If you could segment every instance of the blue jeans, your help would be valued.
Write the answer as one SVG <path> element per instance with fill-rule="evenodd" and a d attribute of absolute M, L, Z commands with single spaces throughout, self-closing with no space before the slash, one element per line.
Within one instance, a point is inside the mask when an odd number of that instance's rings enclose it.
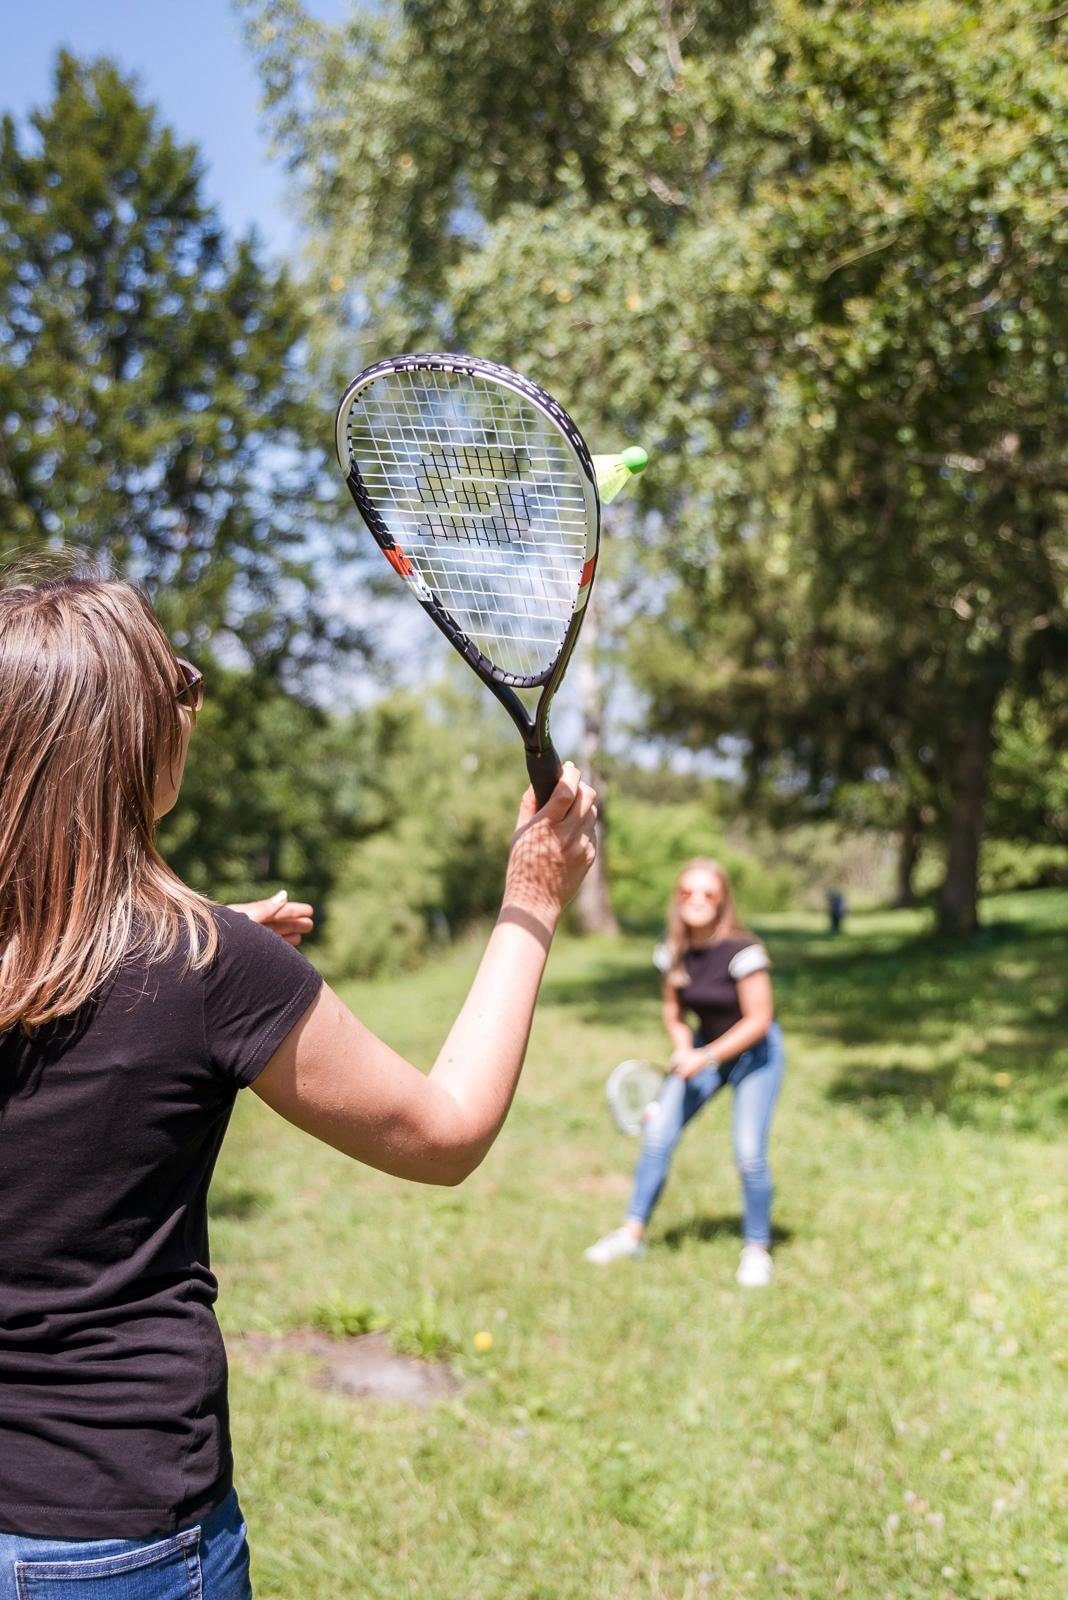
<path fill-rule="evenodd" d="M 646 1224 L 662 1192 L 674 1150 L 685 1126 L 702 1107 L 728 1083 L 734 1090 L 732 1129 L 734 1158 L 742 1183 L 745 1242 L 769 1246 L 771 1239 L 772 1182 L 766 1155 L 771 1118 L 783 1076 L 785 1061 L 782 1034 L 775 1022 L 763 1039 L 735 1060 L 725 1074 L 711 1067 L 686 1080 L 674 1075 L 667 1077 L 645 1126 L 640 1156 L 636 1168 L 628 1219 Z"/>
<path fill-rule="evenodd" d="M 75 1540 L 31 1537 L 0 1532 L 0 1600 L 251 1600 L 246 1529 L 234 1490 L 224 1502 L 195 1526 L 173 1535 L 139 1539 Z"/>

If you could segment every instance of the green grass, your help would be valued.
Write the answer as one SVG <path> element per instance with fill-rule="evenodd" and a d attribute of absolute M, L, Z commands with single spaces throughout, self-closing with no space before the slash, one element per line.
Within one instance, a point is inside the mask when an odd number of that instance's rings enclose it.
<path fill-rule="evenodd" d="M 581 1249 L 620 1215 L 635 1147 L 611 1131 L 601 1096 L 606 1069 L 626 1055 L 663 1053 L 648 940 L 562 944 L 554 954 L 521 1088 L 508 1126 L 484 1166 L 460 1190 L 420 1190 L 346 1163 L 243 1096 L 213 1192 L 213 1237 L 230 1349 L 237 1475 L 251 1534 L 258 1600 L 736 1600 L 954 1600 L 1060 1600 L 1068 1591 L 1064 1481 L 1066 1359 L 1064 1249 L 1066 1060 L 1054 1007 L 1068 967 L 1068 895 L 1044 892 L 988 902 L 986 931 L 968 948 L 923 938 L 920 920 L 896 912 L 855 916 L 836 942 L 811 917 L 765 917 L 789 1062 L 773 1140 L 779 1238 L 774 1289 L 748 1295 L 734 1286 L 739 1208 L 723 1098 L 687 1132 L 643 1262 L 600 1272 L 583 1264 Z M 344 1331 L 346 1315 L 354 1328 L 386 1322 L 410 1351 L 448 1351 L 468 1381 L 462 1396 L 423 1413 L 353 1401 L 314 1387 L 307 1358 L 293 1351 L 251 1359 L 236 1334 L 317 1325 Z M 419 1061 L 433 1057 L 477 958 L 473 944 L 404 979 L 350 987 L 345 995 L 366 1021 Z M 477 1330 L 494 1334 L 488 1354 L 474 1351 Z"/>

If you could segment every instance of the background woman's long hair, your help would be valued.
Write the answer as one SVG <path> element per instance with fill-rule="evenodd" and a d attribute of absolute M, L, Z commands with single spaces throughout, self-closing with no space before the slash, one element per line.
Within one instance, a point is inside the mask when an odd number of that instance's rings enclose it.
<path fill-rule="evenodd" d="M 191 965 L 204 965 L 214 953 L 217 937 L 209 903 L 182 884 L 155 850 L 154 802 L 157 773 L 174 767 L 180 756 L 179 670 L 173 650 L 146 599 L 130 585 L 88 572 L 68 560 L 35 563 L 0 576 L 0 1034 L 17 1026 L 26 1031 L 78 1010 L 135 951 L 157 960 L 176 950 L 183 935 Z"/>
<path fill-rule="evenodd" d="M 744 935 L 747 931 L 738 919 L 729 878 L 722 866 L 712 858 L 696 857 L 687 862 L 677 875 L 668 909 L 667 928 L 664 944 L 666 975 L 668 983 L 682 987 L 687 981 L 687 974 L 683 965 L 683 957 L 689 946 L 689 934 L 681 915 L 679 891 L 683 878 L 693 870 L 702 870 L 714 874 L 720 883 L 721 900 L 714 922 L 713 941 Z"/>

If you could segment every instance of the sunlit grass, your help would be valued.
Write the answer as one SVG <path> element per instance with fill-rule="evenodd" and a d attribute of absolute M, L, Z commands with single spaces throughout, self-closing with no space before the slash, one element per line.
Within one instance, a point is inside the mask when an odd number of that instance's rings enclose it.
<path fill-rule="evenodd" d="M 624 1056 L 663 1052 L 648 940 L 563 944 L 555 951 L 521 1089 L 509 1125 L 482 1169 L 459 1190 L 419 1190 L 344 1162 L 243 1096 L 215 1186 L 213 1232 L 224 1325 L 231 1339 L 237 1476 L 251 1530 L 258 1599 L 591 1600 L 862 1597 L 1056 1600 L 1068 1590 L 1061 1469 L 1065 1431 L 1064 1116 L 1066 1089 L 1063 1019 L 1055 1015 L 1068 965 L 1068 895 L 1011 896 L 986 906 L 988 931 L 970 948 L 925 938 L 922 919 L 894 912 L 856 916 L 837 942 L 811 917 L 764 918 L 790 1060 L 773 1143 L 779 1238 L 774 1289 L 747 1295 L 733 1284 L 739 1209 L 723 1102 L 689 1130 L 642 1263 L 599 1272 L 582 1262 L 582 1248 L 620 1215 L 635 1147 L 611 1131 L 601 1096 L 606 1070 Z M 461 1397 L 423 1413 L 354 1402 L 313 1387 L 307 1359 L 291 1351 L 253 1360 L 236 1335 L 247 1329 L 280 1331 L 343 1317 L 384 1319 L 413 1350 L 449 1350 L 468 1383 Z M 419 1061 L 433 1058 L 478 954 L 469 944 L 419 974 L 346 991 L 360 1016 Z"/>

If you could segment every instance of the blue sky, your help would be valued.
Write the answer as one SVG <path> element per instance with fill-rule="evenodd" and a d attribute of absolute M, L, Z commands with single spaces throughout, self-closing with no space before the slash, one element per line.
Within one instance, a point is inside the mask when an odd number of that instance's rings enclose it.
<path fill-rule="evenodd" d="M 4 22 L 0 59 L 0 108 L 20 118 L 49 97 L 52 65 L 57 50 L 64 45 L 80 55 L 108 55 L 139 77 L 143 90 L 182 137 L 199 145 L 207 167 L 206 194 L 219 205 L 226 225 L 240 232 L 254 221 L 273 250 L 288 252 L 295 246 L 295 229 L 286 205 L 284 173 L 267 159 L 267 140 L 259 110 L 259 85 L 230 0 L 20 0 L 11 0 Z M 307 9 L 327 22 L 340 20 L 349 10 L 348 0 L 312 0 Z"/>

